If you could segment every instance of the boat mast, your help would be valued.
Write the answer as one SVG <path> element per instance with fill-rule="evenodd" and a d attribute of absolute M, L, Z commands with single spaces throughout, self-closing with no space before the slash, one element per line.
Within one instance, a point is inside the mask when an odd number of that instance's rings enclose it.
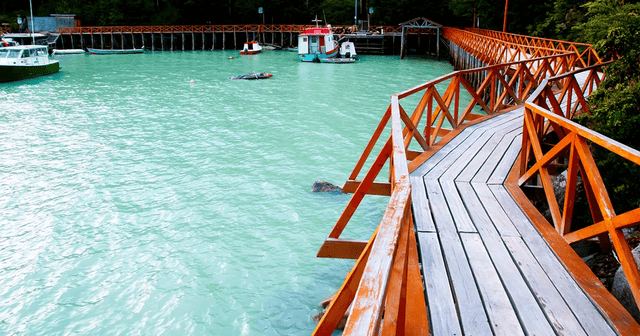
<path fill-rule="evenodd" d="M 32 6 L 32 1 L 30 0 L 30 5 L 31 23 L 31 28 L 32 32 L 31 33 L 32 45 L 35 45 L 35 41 L 34 36 L 35 32 L 34 31 L 34 22 Z"/>

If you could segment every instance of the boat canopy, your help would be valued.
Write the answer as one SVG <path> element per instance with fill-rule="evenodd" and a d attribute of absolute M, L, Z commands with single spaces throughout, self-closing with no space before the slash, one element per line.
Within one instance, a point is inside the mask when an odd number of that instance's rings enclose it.
<path fill-rule="evenodd" d="M 32 45 L 28 45 L 24 46 L 19 46 L 0 48 L 0 64 L 31 64 L 31 62 L 45 62 L 46 59 L 48 59 L 48 49 L 46 46 Z"/>
<path fill-rule="evenodd" d="M 315 28 L 307 28 L 305 29 L 303 34 L 300 35 L 321 35 L 332 34 L 331 30 L 328 28 L 323 28 L 317 27 Z"/>

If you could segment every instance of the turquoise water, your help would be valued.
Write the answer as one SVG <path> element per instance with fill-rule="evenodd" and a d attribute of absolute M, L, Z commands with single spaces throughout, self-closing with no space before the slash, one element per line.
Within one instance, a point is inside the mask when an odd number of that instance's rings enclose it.
<path fill-rule="evenodd" d="M 349 199 L 349 195 L 321 194 L 309 192 L 316 178 L 343 184 L 389 103 L 390 95 L 452 71 L 449 63 L 387 56 L 363 56 L 360 62 L 348 65 L 300 63 L 295 53 L 269 52 L 254 56 L 240 56 L 238 51 L 210 52 L 148 52 L 143 55 L 92 56 L 86 55 L 58 56 L 62 69 L 55 75 L 0 85 L 0 334 L 183 335 L 307 335 L 312 332 L 319 302 L 337 290 L 354 261 L 315 258 L 317 251 Z M 368 196 L 345 232 L 343 238 L 368 239 L 379 221 L 388 198 Z M 254 81 L 230 81 L 228 77 L 252 71 L 273 73 L 273 79 Z"/>

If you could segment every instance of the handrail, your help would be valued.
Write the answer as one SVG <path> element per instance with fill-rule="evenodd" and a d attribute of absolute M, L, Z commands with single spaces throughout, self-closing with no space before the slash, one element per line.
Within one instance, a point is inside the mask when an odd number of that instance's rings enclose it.
<path fill-rule="evenodd" d="M 561 54 L 461 71 L 457 71 L 391 96 L 391 101 L 378 126 L 345 185 L 345 190 L 354 194 L 318 253 L 318 257 L 357 258 L 356 263 L 316 328 L 313 335 L 330 335 L 345 312 L 352 306 L 344 335 L 404 334 L 405 327 L 409 330 L 429 330 L 423 289 L 418 269 L 417 250 L 413 229 L 408 172 L 418 166 L 454 135 L 466 127 L 490 117 L 506 107 L 521 105 L 543 80 L 573 68 L 576 53 Z M 366 194 L 379 194 L 374 181 L 387 161 L 390 159 L 388 191 L 391 198 L 378 228 L 368 242 L 340 239 L 340 235 Z M 389 122 L 391 122 L 391 134 L 361 181 L 356 180 L 369 156 L 381 137 Z M 400 100 L 415 94 L 423 94 L 414 111 L 409 115 L 402 106 Z M 483 81 L 476 90 L 464 77 L 478 73 L 486 74 Z M 450 81 L 446 90 L 442 95 L 436 85 Z M 414 139 L 421 151 L 408 150 Z M 464 101 L 463 96 L 468 98 L 468 105 L 464 110 L 459 107 Z M 452 129 L 443 129 L 444 120 L 448 120 Z M 478 106 L 488 115 L 483 115 L 473 109 Z M 422 121 L 425 125 L 423 131 L 419 128 Z"/>
<path fill-rule="evenodd" d="M 593 91 L 603 79 L 601 68 L 606 63 L 545 80 L 525 104 L 521 160 L 519 164 L 521 174 L 518 184 L 523 185 L 537 175 L 541 180 L 554 227 L 568 243 L 598 237 L 602 246 L 610 248 L 609 243 L 610 238 L 636 302 L 640 307 L 640 273 L 621 229 L 640 225 L 640 207 L 622 214 L 616 214 L 604 183 L 593 157 L 589 142 L 599 146 L 635 164 L 640 166 L 640 151 L 636 150 L 569 120 L 579 113 L 590 113 L 585 97 Z M 575 230 L 571 228 L 578 176 L 582 178 L 594 224 Z M 558 204 L 550 178 L 550 167 L 560 157 L 568 157 L 567 176 L 564 204 Z M 559 140 L 557 144 L 549 149 L 543 146 L 543 137 L 554 131 Z M 586 83 L 580 88 L 576 75 L 588 72 Z M 553 90 L 553 85 L 560 82 L 567 83 L 561 91 Z"/>
<path fill-rule="evenodd" d="M 491 30 L 475 28 L 468 28 L 467 30 L 474 33 L 490 37 L 517 44 L 535 46 L 555 49 L 579 53 L 581 64 L 584 67 L 604 62 L 597 54 L 591 44 L 566 41 L 529 36 Z"/>
<path fill-rule="evenodd" d="M 90 34 L 113 33 L 171 33 L 198 32 L 202 33 L 223 32 L 249 32 L 264 33 L 277 32 L 284 33 L 286 32 L 301 33 L 307 28 L 315 27 L 314 25 L 306 24 L 241 24 L 239 25 L 152 25 L 130 26 L 100 26 L 78 27 L 62 27 L 58 28 L 58 33 L 63 34 Z M 400 34 L 401 30 L 401 26 L 375 26 L 380 29 L 386 34 Z M 332 29 L 337 34 L 346 34 L 355 30 L 352 26 L 333 26 Z M 423 34 L 425 29 L 411 28 L 407 30 L 407 34 Z"/>
<path fill-rule="evenodd" d="M 449 40 L 453 43 L 471 53 L 474 57 L 487 64 L 497 64 L 530 59 L 551 55 L 558 55 L 573 52 L 569 50 L 564 50 L 542 46 L 519 44 L 475 33 L 467 30 L 445 27 L 443 30 L 443 37 Z"/>

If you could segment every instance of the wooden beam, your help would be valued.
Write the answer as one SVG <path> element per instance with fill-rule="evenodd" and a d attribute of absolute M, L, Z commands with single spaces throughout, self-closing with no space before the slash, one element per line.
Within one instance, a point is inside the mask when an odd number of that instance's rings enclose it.
<path fill-rule="evenodd" d="M 356 259 L 360 256 L 362 252 L 365 248 L 367 244 L 367 241 L 343 239 L 327 238 L 324 242 L 317 254 L 317 257 L 324 258 Z"/>

